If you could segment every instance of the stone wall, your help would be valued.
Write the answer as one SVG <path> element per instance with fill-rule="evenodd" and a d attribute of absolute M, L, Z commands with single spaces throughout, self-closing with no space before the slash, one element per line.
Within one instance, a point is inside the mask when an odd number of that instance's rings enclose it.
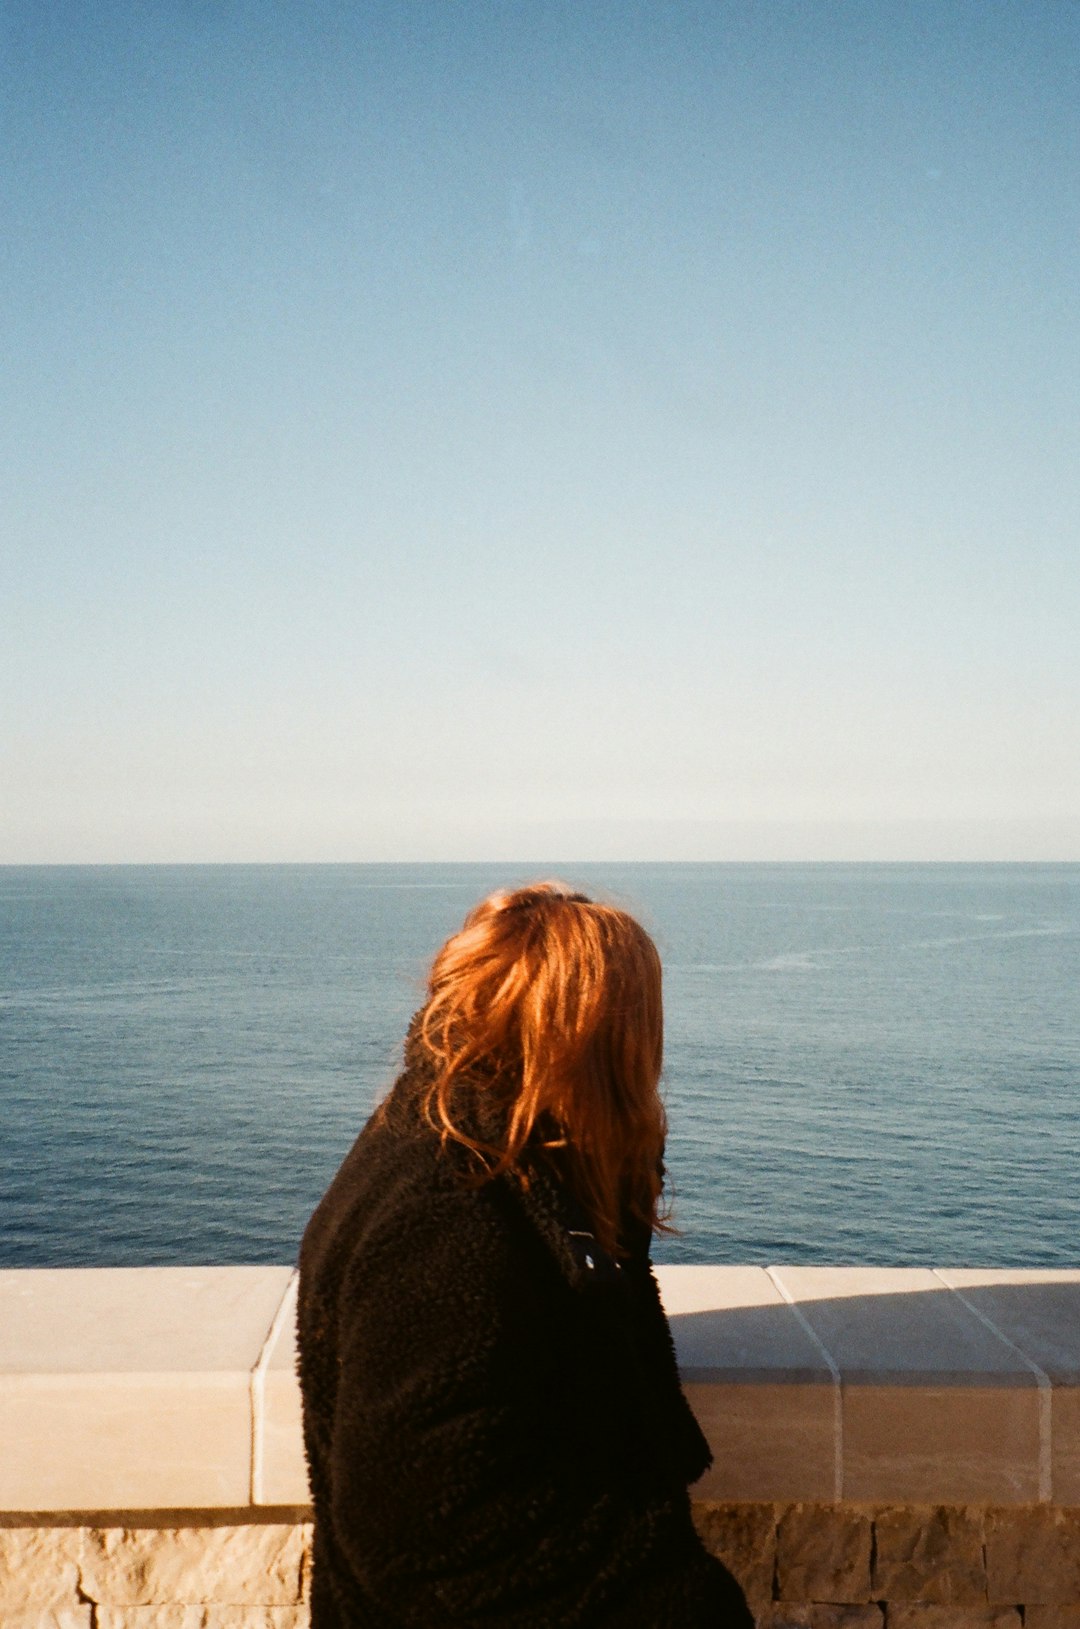
<path fill-rule="evenodd" d="M 701 1502 L 694 1509 L 703 1540 L 737 1575 L 762 1629 L 1080 1629 L 1080 1510 L 1016 1507 L 813 1504 L 728 1504 Z M 253 1521 L 249 1512 L 181 1513 L 85 1519 L 0 1526 L 0 1622 L 4 1629 L 306 1629 L 311 1530 L 304 1511 L 275 1511 Z"/>
<path fill-rule="evenodd" d="M 1080 1629 L 1080 1511 L 1027 1507 L 820 1504 L 730 1505 L 703 1503 L 695 1509 L 699 1529 L 709 1548 L 723 1559 L 741 1581 L 760 1629 L 1021 1629 Z"/>
<path fill-rule="evenodd" d="M 39 1525 L 11 1524 L 0 1527 L 0 1624 L 3 1629 L 306 1629 L 310 1531 L 305 1512 L 284 1511 L 256 1521 L 245 1512 L 132 1513 L 119 1519 L 114 1513 Z"/>
<path fill-rule="evenodd" d="M 714 1451 L 714 1464 L 694 1490 L 701 1534 L 741 1581 L 763 1629 L 1080 1629 L 1080 1272 L 674 1266 L 658 1270 L 688 1396 Z M 295 1275 L 286 1267 L 0 1272 L 0 1629 L 299 1629 L 306 1623 L 310 1533 L 294 1343 Z"/>

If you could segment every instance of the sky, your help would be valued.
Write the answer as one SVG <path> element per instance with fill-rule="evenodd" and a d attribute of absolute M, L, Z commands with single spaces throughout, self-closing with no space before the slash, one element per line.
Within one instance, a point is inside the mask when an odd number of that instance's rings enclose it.
<path fill-rule="evenodd" d="M 8 0 L 0 21 L 0 863 L 486 859 L 1080 859 L 1080 5 L 1074 0 L 640 0 L 132 1 Z"/>

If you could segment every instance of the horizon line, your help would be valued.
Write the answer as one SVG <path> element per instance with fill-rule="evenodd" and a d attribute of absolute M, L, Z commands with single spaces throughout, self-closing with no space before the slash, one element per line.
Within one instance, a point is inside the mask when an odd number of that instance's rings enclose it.
<path fill-rule="evenodd" d="M 392 858 L 162 859 L 0 860 L 0 871 L 24 869 L 60 869 L 213 868 L 242 867 L 255 868 L 372 866 L 553 867 L 641 865 L 693 866 L 698 865 L 747 866 L 760 865 L 793 866 L 805 865 L 846 867 L 865 866 L 1080 866 L 1080 857 L 1059 856 L 1017 857 L 905 856 L 760 856 L 728 857 L 640 857 L 506 857 L 468 858 L 424 857 Z"/>

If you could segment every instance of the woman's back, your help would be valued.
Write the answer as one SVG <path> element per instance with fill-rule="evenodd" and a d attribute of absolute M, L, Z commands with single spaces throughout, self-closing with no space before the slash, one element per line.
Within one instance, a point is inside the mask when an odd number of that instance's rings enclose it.
<path fill-rule="evenodd" d="M 698 1542 L 690 1520 L 687 1486 L 709 1463 L 709 1451 L 679 1389 L 673 1349 L 647 1256 L 648 1227 L 627 1228 L 618 1252 L 608 1249 L 566 1179 L 562 1150 L 549 1138 L 528 1138 L 512 1168 L 478 1174 L 475 1148 L 499 1149 L 514 1102 L 485 1089 L 454 1098 L 455 1136 L 447 1138 L 430 1111 L 441 1063 L 413 1034 L 405 1073 L 355 1144 L 308 1226 L 301 1251 L 300 1368 L 316 1524 L 313 1629 L 482 1624 L 531 1629 L 596 1625 L 678 1629 L 751 1624 L 735 1585 Z"/>

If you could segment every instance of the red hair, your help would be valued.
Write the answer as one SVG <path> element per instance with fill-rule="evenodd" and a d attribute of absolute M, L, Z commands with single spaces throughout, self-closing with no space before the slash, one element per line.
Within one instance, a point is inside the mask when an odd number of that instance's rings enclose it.
<path fill-rule="evenodd" d="M 666 1231 L 660 1208 L 666 1118 L 659 1094 L 663 1041 L 661 966 L 653 941 L 632 917 L 613 906 L 597 903 L 559 883 L 544 882 L 482 900 L 434 959 L 416 1039 L 434 1067 L 425 1110 L 442 1137 L 471 1149 L 483 1169 L 482 1182 L 509 1171 L 527 1182 L 526 1153 L 544 1149 L 591 1218 L 598 1242 L 613 1254 L 625 1254 L 623 1235 L 632 1223 Z M 461 1125 L 462 1113 L 481 1099 L 498 1114 L 482 1114 L 483 1123 L 500 1129 L 486 1142 Z"/>

